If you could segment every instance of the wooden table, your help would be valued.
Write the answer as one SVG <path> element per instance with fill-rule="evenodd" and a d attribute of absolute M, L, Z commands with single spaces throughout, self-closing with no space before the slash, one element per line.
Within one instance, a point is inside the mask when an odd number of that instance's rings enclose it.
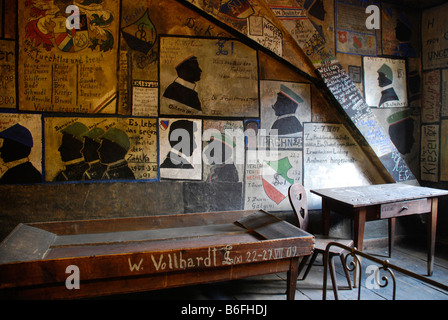
<path fill-rule="evenodd" d="M 270 273 L 287 272 L 287 299 L 294 299 L 299 258 L 312 253 L 314 246 L 314 236 L 264 211 L 229 211 L 221 212 L 111 219 L 21 224 L 0 244 L 0 297 L 36 299 L 55 299 L 78 298 L 154 290 L 203 283 L 223 281 Z M 79 290 L 75 286 L 79 278 Z"/>
<path fill-rule="evenodd" d="M 374 185 L 354 187 L 347 187 L 331 188 L 311 190 L 311 192 L 322 197 L 323 231 L 323 235 L 328 235 L 330 227 L 330 212 L 333 211 L 353 219 L 354 223 L 354 245 L 359 250 L 363 250 L 363 243 L 365 222 L 374 220 L 385 219 L 389 219 L 389 255 L 391 255 L 395 225 L 395 218 L 403 216 L 417 214 L 427 214 L 428 236 L 428 258 L 427 267 L 428 275 L 432 275 L 433 269 L 438 205 L 438 197 L 448 195 L 448 191 L 424 187 L 402 184 L 382 184 L 380 185 Z"/>

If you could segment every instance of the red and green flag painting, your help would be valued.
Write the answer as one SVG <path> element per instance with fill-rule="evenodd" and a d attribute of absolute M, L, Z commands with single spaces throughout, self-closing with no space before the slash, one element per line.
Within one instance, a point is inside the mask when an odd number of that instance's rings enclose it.
<path fill-rule="evenodd" d="M 288 177 L 287 173 L 292 167 L 288 157 L 286 157 L 276 161 L 270 161 L 264 162 L 263 167 L 263 176 L 262 180 L 264 189 L 269 198 L 274 201 L 277 205 L 281 203 L 284 199 L 288 197 L 288 190 L 290 186 L 294 183 L 294 180 Z"/>

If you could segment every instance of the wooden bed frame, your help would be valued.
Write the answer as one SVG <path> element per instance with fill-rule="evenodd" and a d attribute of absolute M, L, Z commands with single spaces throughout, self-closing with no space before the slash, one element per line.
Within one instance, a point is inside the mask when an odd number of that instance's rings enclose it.
<path fill-rule="evenodd" d="M 299 258 L 313 253 L 314 241 L 313 236 L 265 211 L 251 210 L 124 218 L 19 224 L 0 245 L 0 297 L 24 299 L 65 299 L 90 297 L 146 291 L 204 283 L 224 281 L 258 275 L 282 272 L 287 272 L 287 299 L 294 299 Z"/>

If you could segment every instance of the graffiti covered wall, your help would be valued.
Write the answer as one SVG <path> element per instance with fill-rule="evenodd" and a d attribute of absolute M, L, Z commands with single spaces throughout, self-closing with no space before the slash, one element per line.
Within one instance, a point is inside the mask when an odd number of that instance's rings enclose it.
<path fill-rule="evenodd" d="M 2 71 L 0 93 L 2 153 L 1 174 L 5 184 L 21 185 L 98 184 L 116 182 L 157 184 L 166 181 L 193 186 L 214 197 L 219 196 L 203 186 L 226 184 L 234 186 L 228 193 L 219 195 L 240 209 L 292 210 L 287 198 L 288 186 L 300 182 L 307 188 L 379 183 L 383 180 L 364 152 L 366 138 L 378 157 L 384 157 L 395 181 L 406 181 L 418 175 L 419 127 L 419 84 L 414 91 L 407 81 L 416 69 L 409 52 L 393 51 L 402 42 L 389 38 L 382 45 L 379 31 L 365 30 L 365 16 L 347 20 L 347 15 L 359 14 L 365 7 L 350 1 L 247 1 L 207 1 L 200 4 L 171 0 L 19 1 L 17 8 L 8 9 L 15 17 L 18 34 L 11 33 L 2 20 L 0 67 Z M 321 88 L 324 83 L 337 100 L 349 109 L 351 119 L 362 132 L 363 140 L 346 129 L 344 117 Z M 403 18 L 394 7 L 382 6 L 383 27 L 391 28 L 395 21 L 414 21 L 413 12 Z M 388 81 L 393 82 L 397 97 L 396 102 L 380 103 L 381 86 Z M 182 193 L 186 204 L 212 201 L 191 191 Z M 391 129 L 408 117 L 416 122 L 403 137 L 400 130 Z M 29 173 L 16 178 L 9 172 L 15 165 L 28 163 Z M 426 126 L 426 146 L 435 146 L 429 142 L 434 124 Z M 25 151 L 8 156 L 7 147 L 14 150 L 19 143 Z M 410 147 L 401 149 L 399 143 L 416 136 Z M 70 4 L 80 11 L 71 21 L 73 11 L 65 12 Z M 223 24 L 211 22 L 204 13 L 214 16 Z M 380 71 L 386 79 L 380 84 L 377 79 Z M 411 170 L 401 159 L 411 159 Z M 340 61 L 330 67 L 327 63 L 336 59 Z M 317 210 L 320 205 L 316 200 L 311 206 Z M 444 139 L 439 143 L 441 148 L 447 147 Z M 447 130 L 444 121 L 438 130 Z M 369 100 L 368 104 L 358 104 L 363 99 Z M 440 78 L 445 80 L 446 74 L 441 71 Z M 321 74 L 314 72 L 319 65 Z"/>

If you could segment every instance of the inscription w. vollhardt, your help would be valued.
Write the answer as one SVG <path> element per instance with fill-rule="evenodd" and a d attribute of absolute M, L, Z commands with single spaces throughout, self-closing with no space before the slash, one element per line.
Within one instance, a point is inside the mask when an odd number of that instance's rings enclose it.
<path fill-rule="evenodd" d="M 129 268 L 131 272 L 137 272 L 149 269 L 150 270 L 159 271 L 182 270 L 197 268 L 204 268 L 234 265 L 238 264 L 258 262 L 280 259 L 290 258 L 298 256 L 298 248 L 294 246 L 290 247 L 272 248 L 267 249 L 239 250 L 235 251 L 231 245 L 221 247 L 212 247 L 192 253 L 187 250 L 174 251 L 150 254 L 144 257 L 134 259 L 128 258 Z"/>

